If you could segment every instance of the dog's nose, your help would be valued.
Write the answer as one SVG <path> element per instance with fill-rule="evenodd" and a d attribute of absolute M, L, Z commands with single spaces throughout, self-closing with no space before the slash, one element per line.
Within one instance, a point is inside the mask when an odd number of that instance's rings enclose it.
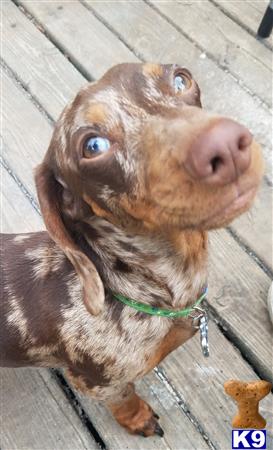
<path fill-rule="evenodd" d="M 185 167 L 189 174 L 194 178 L 212 185 L 217 186 L 224 185 L 236 180 L 238 176 L 245 172 L 249 167 L 251 158 L 250 145 L 252 141 L 252 135 L 245 127 L 232 120 L 223 118 L 218 121 L 212 126 L 201 133 L 193 143 L 190 149 L 185 163 Z"/>

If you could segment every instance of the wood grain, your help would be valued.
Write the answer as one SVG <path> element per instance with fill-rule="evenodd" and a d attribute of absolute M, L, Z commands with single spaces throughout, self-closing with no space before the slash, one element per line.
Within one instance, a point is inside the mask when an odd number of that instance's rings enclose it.
<path fill-rule="evenodd" d="M 261 186 L 254 204 L 250 211 L 248 213 L 241 216 L 232 223 L 232 228 L 243 240 L 247 244 L 249 248 L 254 250 L 261 260 L 265 262 L 269 268 L 273 269 L 273 251 L 272 240 L 273 218 L 273 187 L 271 186 L 264 180 Z"/>
<path fill-rule="evenodd" d="M 18 449 L 23 450 L 37 450 L 60 449 L 72 450 L 93 449 L 97 448 L 95 441 L 90 437 L 63 394 L 46 370 L 24 369 L 1 369 L 0 373 L 1 399 L 0 422 L 1 420 L 0 441 L 2 450 L 13 450 Z"/>
<path fill-rule="evenodd" d="M 211 251 L 210 256 L 209 285 L 210 289 L 209 298 L 209 304 L 216 314 L 222 326 L 228 333 L 231 339 L 252 362 L 262 375 L 273 382 L 272 366 L 273 352 L 273 330 L 266 304 L 267 295 L 271 280 L 246 253 L 242 251 L 235 241 L 225 230 L 210 233 Z"/>
<path fill-rule="evenodd" d="M 50 116 L 56 118 L 56 111 L 60 112 L 86 82 L 85 78 L 74 68 L 68 60 L 27 18 L 14 3 L 8 1 L 2 9 L 2 40 L 3 44 L 2 51 L 2 57 L 7 65 L 11 68 L 19 79 L 27 88 L 35 99 L 40 103 Z"/>
<path fill-rule="evenodd" d="M 259 26 L 263 16 L 269 3 L 269 0 L 238 0 L 234 1 L 226 0 L 213 0 L 214 4 L 220 6 L 222 10 L 240 24 L 247 28 L 256 35 Z M 272 45 L 272 38 L 266 40 L 267 44 Z"/>
<path fill-rule="evenodd" d="M 15 182 L 5 169 L 0 165 L 1 191 L 1 233 L 23 233 L 33 231 L 38 231 L 45 228 L 42 218 L 38 214 L 34 209 L 30 202 L 26 198 Z"/>
<path fill-rule="evenodd" d="M 4 71 L 2 74 L 2 87 L 3 91 L 2 102 L 2 114 L 3 124 L 2 128 L 3 138 L 3 146 L 2 155 L 10 165 L 37 201 L 37 197 L 33 177 L 33 170 L 42 160 L 50 141 L 53 127 L 29 99 L 7 75 Z"/>
<path fill-rule="evenodd" d="M 25 6 L 28 11 L 39 21 L 46 31 L 58 45 L 71 59 L 80 69 L 84 73 L 91 78 L 100 78 L 109 67 L 109 59 L 112 65 L 124 62 L 137 62 L 137 58 L 133 55 L 121 41 L 114 37 L 112 33 L 98 20 L 91 14 L 87 11 L 85 7 L 78 2 L 67 2 L 61 1 L 47 2 L 33 1 L 29 2 L 20 0 L 19 3 Z"/>

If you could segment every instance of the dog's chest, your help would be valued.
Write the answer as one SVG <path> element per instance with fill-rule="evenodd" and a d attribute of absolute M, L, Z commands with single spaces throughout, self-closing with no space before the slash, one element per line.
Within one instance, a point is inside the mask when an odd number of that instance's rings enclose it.
<path fill-rule="evenodd" d="M 124 381 L 128 382 L 144 375 L 163 359 L 168 353 L 176 348 L 192 336 L 195 331 L 192 327 L 191 320 L 186 319 L 175 322 L 171 319 L 153 316 L 149 316 L 121 303 L 108 294 L 103 312 L 98 316 L 92 316 L 86 311 L 81 298 L 82 293 L 78 278 L 73 274 L 67 282 L 70 306 L 62 311 L 63 323 L 60 333 L 70 364 L 76 367 L 82 367 L 83 371 L 90 372 L 91 378 L 93 366 L 99 367 L 104 378 L 111 380 L 111 383 Z M 150 299 L 149 294 L 154 296 L 155 301 L 160 299 L 161 292 L 165 292 L 162 287 L 157 288 L 156 284 L 152 284 L 152 288 L 141 284 L 137 285 L 136 298 L 143 301 Z M 174 288 L 179 282 L 179 271 L 172 274 L 172 281 Z M 199 283 L 201 283 L 202 277 L 199 273 L 194 289 L 198 290 Z M 123 278 L 117 277 L 115 281 L 120 283 Z M 115 286 L 121 286 L 120 290 L 125 289 L 122 283 Z M 130 285 L 128 281 L 125 285 L 129 289 Z"/>
<path fill-rule="evenodd" d="M 104 377 L 112 380 L 124 380 L 131 381 L 143 373 L 148 362 L 155 353 L 165 335 L 167 334 L 171 326 L 168 320 L 158 317 L 148 317 L 117 302 L 107 301 L 103 312 L 98 316 L 92 316 L 86 310 L 81 299 L 81 287 L 77 278 L 72 276 L 69 282 L 68 290 L 70 298 L 70 306 L 62 310 L 63 323 L 60 329 L 60 336 L 68 364 L 76 368 L 80 366 L 83 371 L 88 372 L 90 367 L 100 367 Z"/>

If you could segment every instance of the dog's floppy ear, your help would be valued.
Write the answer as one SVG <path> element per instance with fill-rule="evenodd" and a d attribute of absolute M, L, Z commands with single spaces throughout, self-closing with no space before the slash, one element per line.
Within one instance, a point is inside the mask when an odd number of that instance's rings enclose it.
<path fill-rule="evenodd" d="M 87 310 L 94 315 L 99 314 L 103 308 L 104 300 L 104 288 L 100 277 L 94 265 L 89 259 L 74 242 L 62 219 L 61 213 L 60 196 L 59 194 L 61 186 L 56 179 L 52 170 L 45 161 L 36 168 L 35 175 L 36 186 L 40 205 L 45 224 L 50 236 L 63 251 L 74 267 L 80 279 L 83 289 L 83 297 Z"/>

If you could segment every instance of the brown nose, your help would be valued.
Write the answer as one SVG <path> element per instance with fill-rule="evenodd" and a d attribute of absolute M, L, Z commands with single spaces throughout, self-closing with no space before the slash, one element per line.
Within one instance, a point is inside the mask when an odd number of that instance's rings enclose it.
<path fill-rule="evenodd" d="M 209 184 L 217 186 L 224 185 L 236 180 L 241 174 L 247 170 L 250 164 L 251 155 L 250 150 L 250 145 L 252 141 L 252 135 L 245 127 L 234 121 L 229 119 L 220 119 L 211 127 L 200 134 L 194 142 L 185 161 L 185 167 L 189 174 L 193 177 Z"/>

